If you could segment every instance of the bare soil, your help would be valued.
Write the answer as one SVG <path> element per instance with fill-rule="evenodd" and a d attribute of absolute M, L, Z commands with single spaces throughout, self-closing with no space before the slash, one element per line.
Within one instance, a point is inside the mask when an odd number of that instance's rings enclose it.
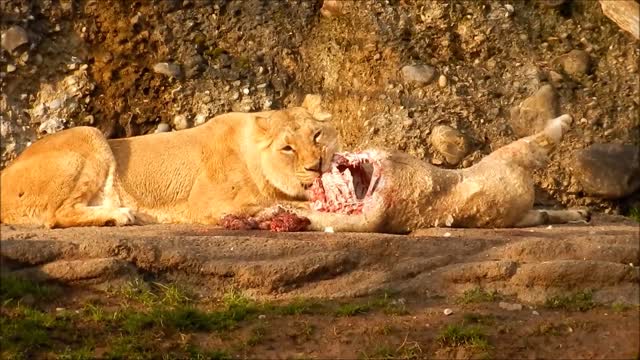
<path fill-rule="evenodd" d="M 374 312 L 347 318 L 337 318 L 330 314 L 316 314 L 262 319 L 247 323 L 231 334 L 192 334 L 199 347 L 228 346 L 252 328 L 248 324 L 263 324 L 267 329 L 266 340 L 241 354 L 251 357 L 357 357 L 381 344 L 389 351 L 409 345 L 424 356 L 459 357 L 466 358 L 479 352 L 444 348 L 435 340 L 447 325 L 459 323 L 466 313 L 486 314 L 493 323 L 485 327 L 496 358 L 627 358 L 637 356 L 640 294 L 639 278 L 640 248 L 637 224 L 621 217 L 598 216 L 591 223 L 520 229 L 425 229 L 406 236 L 376 234 L 274 233 L 262 231 L 229 231 L 200 226 L 154 226 L 111 228 L 78 228 L 59 230 L 28 229 L 2 226 L 1 249 L 3 273 L 50 281 L 54 280 L 85 291 L 101 293 L 118 288 L 135 278 L 179 284 L 205 299 L 213 299 L 234 288 L 259 301 L 291 301 L 299 298 L 339 302 L 361 302 L 387 291 L 407 305 L 408 313 L 397 315 Z M 596 306 L 575 310 L 570 303 L 551 309 L 545 306 L 550 299 L 574 296 L 585 292 Z M 477 289 L 497 295 L 483 303 L 461 303 L 456 300 Z M 295 329 L 309 324 L 315 329 L 313 335 L 301 340 Z M 65 307 L 83 305 L 83 296 L 69 296 Z M 508 310 L 498 305 L 499 301 L 516 304 L 520 310 Z M 445 307 L 454 310 L 450 317 L 443 314 Z M 625 311 L 613 311 L 620 305 Z"/>
<path fill-rule="evenodd" d="M 594 143 L 623 143 L 640 146 L 638 42 L 603 15 L 597 0 L 571 0 L 558 7 L 544 6 L 551 1 L 514 1 L 509 4 L 493 0 L 452 2 L 396 0 L 382 1 L 343 1 L 344 14 L 328 18 L 321 15 L 322 1 L 208 0 L 108 1 L 42 1 L 10 0 L 2 2 L 1 30 L 17 24 L 28 31 L 30 44 L 10 54 L 3 50 L 0 56 L 4 130 L 1 167 L 38 136 L 40 123 L 60 114 L 62 126 L 94 125 L 110 138 L 153 133 L 161 122 L 175 128 L 176 116 L 189 127 L 218 114 L 231 111 L 252 111 L 298 105 L 305 93 L 322 93 L 347 150 L 373 146 L 402 150 L 442 166 L 466 167 L 480 160 L 484 155 L 517 138 L 509 121 L 511 110 L 545 84 L 551 84 L 558 95 L 559 111 L 573 115 L 576 125 L 552 159 L 550 166 L 536 175 L 540 195 L 538 201 L 550 205 L 580 205 L 622 214 L 639 203 L 637 193 L 619 200 L 607 200 L 585 194 L 573 171 L 574 152 Z M 429 141 L 430 132 L 438 123 L 453 126 L 466 136 L 469 145 L 463 160 L 457 165 L 447 165 Z M 414 64 L 432 65 L 436 75 L 430 84 L 414 84 L 403 79 L 401 67 Z M 564 72 L 558 59 L 572 50 L 586 50 L 589 62 L 586 72 Z M 181 71 L 176 79 L 153 71 L 158 62 L 176 63 Z M 42 115 L 42 107 L 66 96 L 65 110 Z M 62 79 L 73 74 L 83 86 L 71 96 Z M 446 84 L 439 86 L 439 76 L 446 78 Z M 16 65 L 11 73 L 4 67 Z"/>

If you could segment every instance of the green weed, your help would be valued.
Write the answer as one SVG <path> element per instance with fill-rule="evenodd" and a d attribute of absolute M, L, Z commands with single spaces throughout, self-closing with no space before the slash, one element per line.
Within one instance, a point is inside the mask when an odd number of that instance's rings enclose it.
<path fill-rule="evenodd" d="M 475 288 L 470 290 L 465 291 L 456 301 L 459 304 L 481 303 L 486 302 L 491 302 L 495 301 L 499 299 L 499 294 L 495 291 L 489 292 L 481 288 Z"/>
<path fill-rule="evenodd" d="M 16 302 L 28 296 L 39 302 L 45 302 L 50 301 L 58 297 L 61 293 L 61 289 L 56 286 L 37 282 L 13 276 L 0 276 L 0 302 L 6 305 L 12 302 Z"/>
<path fill-rule="evenodd" d="M 562 309 L 572 311 L 580 311 L 584 312 L 593 308 L 597 305 L 593 300 L 591 291 L 585 290 L 566 296 L 558 296 L 552 297 L 547 299 L 545 305 L 547 308 L 556 309 Z"/>
<path fill-rule="evenodd" d="M 438 343 L 442 346 L 448 347 L 465 346 L 470 346 L 477 349 L 483 350 L 487 350 L 490 348 L 487 336 L 482 329 L 476 326 L 456 325 L 449 325 L 442 331 L 437 338 Z"/>

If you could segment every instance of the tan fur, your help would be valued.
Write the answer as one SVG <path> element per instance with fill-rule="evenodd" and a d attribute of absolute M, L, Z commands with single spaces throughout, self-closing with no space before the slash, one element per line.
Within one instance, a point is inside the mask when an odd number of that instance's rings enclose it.
<path fill-rule="evenodd" d="M 545 165 L 548 154 L 561 139 L 564 133 L 569 127 L 571 119 L 567 114 L 550 121 L 543 132 L 516 141 L 495 151 L 470 168 L 458 170 L 450 170 L 438 168 L 406 154 L 398 153 L 382 154 L 382 187 L 372 195 L 375 206 L 370 206 L 360 215 L 351 216 L 311 211 L 299 211 L 299 214 L 309 217 L 314 230 L 321 230 L 330 226 L 336 231 L 376 232 L 404 233 L 421 228 L 436 227 L 468 227 L 491 228 L 532 226 L 548 223 L 561 223 L 587 220 L 590 214 L 583 210 L 567 210 L 543 211 L 533 210 L 534 196 L 533 170 Z"/>
<path fill-rule="evenodd" d="M 123 225 L 134 223 L 190 223 L 217 224 L 224 214 L 252 215 L 277 201 L 304 200 L 306 186 L 310 185 L 322 170 L 326 170 L 337 147 L 337 131 L 325 121 L 331 116 L 321 110 L 319 95 L 308 95 L 301 106 L 283 110 L 254 113 L 230 113 L 215 117 L 205 124 L 192 129 L 120 139 L 108 140 L 96 129 L 91 127 L 77 127 L 48 136 L 33 144 L 0 174 L 0 222 L 15 224 L 37 224 L 53 227 Z"/>

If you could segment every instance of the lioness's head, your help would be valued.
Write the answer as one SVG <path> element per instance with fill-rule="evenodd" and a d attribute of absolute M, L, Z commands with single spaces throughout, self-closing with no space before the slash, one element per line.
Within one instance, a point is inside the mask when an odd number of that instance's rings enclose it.
<path fill-rule="evenodd" d="M 329 124 L 330 114 L 322 111 L 321 104 L 321 97 L 317 95 L 307 95 L 301 107 L 296 107 L 272 112 L 269 117 L 256 117 L 256 125 L 261 151 L 261 163 L 265 176 L 271 184 L 286 194 L 293 197 L 305 197 L 305 191 L 322 172 L 329 169 L 333 155 L 338 149 L 337 131 Z"/>

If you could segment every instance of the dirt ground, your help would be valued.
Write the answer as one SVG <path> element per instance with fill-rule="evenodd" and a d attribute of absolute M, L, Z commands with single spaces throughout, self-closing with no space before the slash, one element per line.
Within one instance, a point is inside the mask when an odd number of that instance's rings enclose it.
<path fill-rule="evenodd" d="M 466 167 L 480 160 L 482 156 L 518 137 L 517 128 L 533 128 L 532 124 L 514 124 L 512 110 L 546 84 L 553 85 L 555 110 L 572 114 L 576 124 L 552 159 L 550 166 L 536 175 L 541 203 L 549 205 L 579 205 L 614 213 L 625 213 L 638 205 L 638 192 L 632 189 L 611 200 L 587 192 L 575 166 L 575 154 L 593 143 L 640 145 L 638 42 L 603 15 L 597 0 L 533 1 L 344 1 L 341 15 L 326 17 L 321 15 L 322 0 L 238 0 L 44 1 L 10 0 L 2 2 L 1 30 L 20 25 L 28 35 L 28 44 L 0 54 L 2 99 L 2 167 L 31 142 L 45 133 L 78 125 L 95 125 L 111 138 L 151 133 L 160 127 L 176 129 L 197 125 L 220 113 L 285 107 L 299 104 L 304 93 L 322 93 L 347 150 L 373 146 L 403 150 L 444 167 Z M 458 162 L 450 165 L 437 150 L 430 138 L 434 126 L 449 125 L 462 133 L 468 143 Z M 430 83 L 415 83 L 404 78 L 401 68 L 417 64 L 427 65 L 434 74 Z M 584 65 L 567 65 L 568 53 L 576 49 L 588 54 Z M 631 168 L 631 181 L 640 173 L 631 154 L 618 160 L 619 166 Z M 154 70 L 159 63 L 172 63 L 174 70 Z"/>
<path fill-rule="evenodd" d="M 484 340 L 490 342 L 492 358 L 634 358 L 638 356 L 640 249 L 637 224 L 625 218 L 613 216 L 598 216 L 590 223 L 519 229 L 426 229 L 404 236 L 378 234 L 233 232 L 200 226 L 153 226 L 114 228 L 78 228 L 58 230 L 28 229 L 2 226 L 1 249 L 3 274 L 62 283 L 94 297 L 109 298 L 104 295 L 136 279 L 179 285 L 194 293 L 205 304 L 234 289 L 257 301 L 283 302 L 307 299 L 335 304 L 362 303 L 388 292 L 407 309 L 401 313 L 388 313 L 378 308 L 344 317 L 329 313 L 305 313 L 296 317 L 276 316 L 250 320 L 229 333 L 193 333 L 188 340 L 203 348 L 230 348 L 234 341 L 250 335 L 252 327 L 261 324 L 266 330 L 264 342 L 231 353 L 254 358 L 323 357 L 361 358 L 387 351 L 398 357 L 447 357 L 469 358 L 488 351 L 471 346 L 445 346 L 439 338 L 447 325 L 482 324 Z M 81 307 L 86 301 L 71 290 L 62 307 Z M 313 326 L 313 335 L 301 340 L 296 327 Z M 442 313 L 447 307 L 454 313 L 448 316 Z"/>

